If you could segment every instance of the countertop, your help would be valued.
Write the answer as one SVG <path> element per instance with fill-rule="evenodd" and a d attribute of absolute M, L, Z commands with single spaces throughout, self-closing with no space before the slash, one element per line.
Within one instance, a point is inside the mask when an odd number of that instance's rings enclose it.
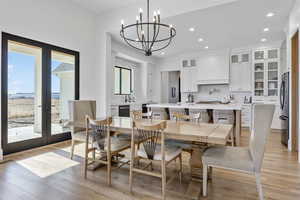
<path fill-rule="evenodd" d="M 227 104 L 215 103 L 214 104 L 210 103 L 204 104 L 206 103 L 201 104 L 189 103 L 191 104 L 185 103 L 180 104 L 170 103 L 160 103 L 158 104 L 151 104 L 147 105 L 147 107 L 156 108 L 176 108 L 195 109 L 203 109 L 222 110 L 242 110 L 242 104 L 238 103 L 231 103 Z"/>

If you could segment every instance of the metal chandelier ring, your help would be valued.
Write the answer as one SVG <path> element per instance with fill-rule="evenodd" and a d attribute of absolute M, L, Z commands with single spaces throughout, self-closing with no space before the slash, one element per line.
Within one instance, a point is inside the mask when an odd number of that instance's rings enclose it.
<path fill-rule="evenodd" d="M 164 42 L 168 40 L 172 40 L 176 35 L 176 31 L 175 28 L 171 27 L 170 26 L 166 24 L 156 23 L 149 22 L 149 23 L 144 22 L 142 23 L 137 23 L 128 25 L 123 27 L 120 32 L 120 36 L 125 40 L 137 43 L 147 42 L 145 43 L 160 42 Z M 168 37 L 163 39 L 157 40 L 147 40 L 143 41 L 139 39 L 139 41 L 126 37 L 125 34 L 124 35 L 126 28 L 127 30 L 132 27 L 140 26 L 141 25 L 153 25 L 160 26 L 168 28 L 171 32 L 171 35 Z"/>

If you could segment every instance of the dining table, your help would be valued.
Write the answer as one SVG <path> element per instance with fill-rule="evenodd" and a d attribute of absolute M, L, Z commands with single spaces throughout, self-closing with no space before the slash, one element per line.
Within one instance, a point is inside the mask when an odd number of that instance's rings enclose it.
<path fill-rule="evenodd" d="M 173 139 L 190 143 L 192 147 L 191 155 L 189 165 L 190 163 L 191 175 L 191 181 L 188 187 L 188 192 L 190 196 L 195 197 L 192 199 L 198 199 L 200 192 L 199 188 L 201 188 L 202 176 L 202 155 L 207 147 L 214 145 L 226 145 L 230 135 L 234 132 L 234 128 L 232 124 L 223 124 L 201 123 L 186 121 L 163 120 L 147 119 L 135 119 L 135 121 L 139 121 L 145 124 L 154 125 L 163 121 L 167 121 L 167 125 L 164 132 L 166 139 Z M 120 134 L 132 134 L 132 129 L 133 119 L 128 117 L 113 117 L 111 127 L 110 125 L 110 130 L 116 132 Z"/>
<path fill-rule="evenodd" d="M 191 175 L 191 182 L 189 186 L 190 189 L 189 194 L 197 199 L 200 193 L 201 186 L 198 184 L 202 182 L 202 155 L 207 147 L 214 145 L 226 145 L 229 138 L 233 131 L 233 125 L 229 124 L 195 123 L 197 122 L 183 121 L 164 120 L 146 119 L 134 119 L 134 121 L 139 122 L 150 125 L 154 125 L 159 123 L 163 121 L 167 121 L 167 125 L 164 130 L 165 138 L 168 139 L 173 139 L 190 143 L 192 147 L 191 155 L 189 165 L 190 163 Z M 133 119 L 129 117 L 113 117 L 112 122 L 110 126 L 110 131 L 115 132 L 117 135 L 122 134 L 131 134 L 132 132 Z M 76 123 L 78 126 L 85 127 L 85 124 Z M 102 118 L 98 120 L 104 120 Z"/>

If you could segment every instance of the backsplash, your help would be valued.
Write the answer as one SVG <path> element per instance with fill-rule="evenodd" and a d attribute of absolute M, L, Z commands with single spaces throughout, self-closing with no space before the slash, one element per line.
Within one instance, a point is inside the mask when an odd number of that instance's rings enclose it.
<path fill-rule="evenodd" d="M 196 93 L 192 93 L 194 96 L 194 102 L 205 101 L 221 101 L 223 97 L 229 97 L 229 95 L 232 95 L 235 102 L 238 102 L 243 103 L 244 101 L 245 95 L 248 99 L 251 95 L 251 92 L 230 92 L 229 87 L 228 85 L 198 85 L 198 92 Z M 182 93 L 182 102 L 185 102 L 189 93 Z"/>

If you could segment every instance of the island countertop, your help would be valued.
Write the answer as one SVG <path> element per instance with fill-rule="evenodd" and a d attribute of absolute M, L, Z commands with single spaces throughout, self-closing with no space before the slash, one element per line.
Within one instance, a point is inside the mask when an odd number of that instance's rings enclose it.
<path fill-rule="evenodd" d="M 152 108 L 176 108 L 195 109 L 202 109 L 221 110 L 242 110 L 242 104 L 236 103 L 223 104 L 221 103 L 203 103 L 199 104 L 195 103 L 183 103 L 179 104 L 173 103 L 160 103 L 158 104 L 148 104 L 147 107 Z"/>

